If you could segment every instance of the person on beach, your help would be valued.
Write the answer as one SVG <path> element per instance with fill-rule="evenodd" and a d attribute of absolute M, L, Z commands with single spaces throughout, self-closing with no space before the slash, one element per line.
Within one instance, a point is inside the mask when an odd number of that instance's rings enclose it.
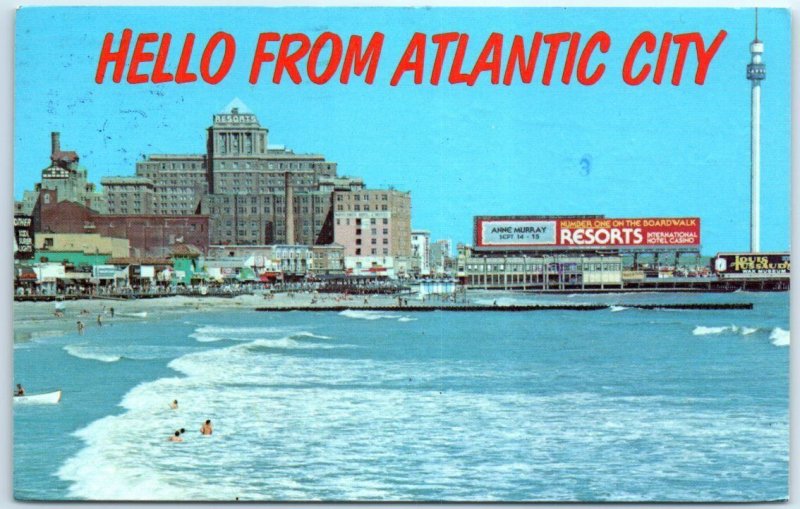
<path fill-rule="evenodd" d="M 14 393 L 14 396 L 24 396 L 25 394 L 24 388 L 20 385 L 22 384 L 17 384 L 16 387 L 16 389 Z"/>
<path fill-rule="evenodd" d="M 85 330 L 85 326 L 81 321 L 77 321 L 77 330 L 79 334 L 83 334 L 84 328 Z"/>
<path fill-rule="evenodd" d="M 113 307 L 110 307 L 109 312 L 110 310 L 110 316 L 113 318 L 115 314 L 115 311 Z"/>
<path fill-rule="evenodd" d="M 175 431 L 175 433 L 167 439 L 171 442 L 183 442 L 180 431 Z"/>
<path fill-rule="evenodd" d="M 102 315 L 100 314 L 98 314 L 97 318 L 97 322 L 98 326 L 102 326 Z"/>
<path fill-rule="evenodd" d="M 204 424 L 201 427 L 200 431 L 202 435 L 212 435 L 213 429 L 210 420 L 206 420 Z"/>
<path fill-rule="evenodd" d="M 173 410 L 178 408 L 178 400 L 176 399 L 172 402 L 169 404 L 170 408 L 173 409 Z"/>

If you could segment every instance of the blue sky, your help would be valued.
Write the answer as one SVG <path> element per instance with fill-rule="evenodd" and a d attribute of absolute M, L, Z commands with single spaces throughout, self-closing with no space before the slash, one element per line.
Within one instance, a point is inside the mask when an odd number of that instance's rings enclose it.
<path fill-rule="evenodd" d="M 473 215 L 490 214 L 604 214 L 610 217 L 701 216 L 704 253 L 749 249 L 750 83 L 744 78 L 753 32 L 753 9 L 640 9 L 530 8 L 526 9 L 376 8 L 241 8 L 24 8 L 18 12 L 16 29 L 14 195 L 32 187 L 48 163 L 50 131 L 61 131 L 63 149 L 77 150 L 94 183 L 106 175 L 133 175 L 136 160 L 146 153 L 202 153 L 211 116 L 238 96 L 270 131 L 270 144 L 283 144 L 297 152 L 321 153 L 339 164 L 339 174 L 362 176 L 370 187 L 392 186 L 412 192 L 413 228 L 430 229 L 433 237 L 471 243 Z M 585 38 L 599 30 L 605 30 L 613 40 L 610 51 L 591 60 L 607 64 L 604 77 L 595 86 L 541 84 L 544 55 L 540 55 L 533 83 L 494 86 L 483 76 L 475 86 L 412 84 L 408 76 L 396 87 L 389 86 L 390 77 L 412 33 L 467 32 L 471 38 L 465 62 L 473 62 L 490 32 L 530 37 L 533 32 L 581 32 Z M 768 76 L 762 92 L 762 251 L 789 249 L 790 143 L 790 30 L 788 10 L 761 9 L 758 32 L 764 43 Z M 216 30 L 234 34 L 238 48 L 231 73 L 219 84 L 94 84 L 97 61 L 105 32 L 120 34 L 125 27 L 138 32 L 172 32 L 174 44 L 166 67 L 174 69 L 185 33 L 195 32 L 199 49 Z M 304 32 L 313 38 L 326 29 L 343 35 L 385 33 L 386 37 L 375 83 L 371 86 L 352 78 L 350 84 L 272 83 L 266 66 L 257 85 L 247 83 L 259 32 Z M 621 78 L 622 63 L 632 40 L 641 32 L 700 32 L 708 45 L 721 28 L 729 32 L 712 63 L 704 86 L 694 85 L 695 53 L 690 50 L 682 84 L 626 86 Z M 433 52 L 429 45 L 426 69 L 432 68 Z M 555 68 L 563 67 L 563 48 Z M 667 70 L 678 52 L 673 48 Z"/>

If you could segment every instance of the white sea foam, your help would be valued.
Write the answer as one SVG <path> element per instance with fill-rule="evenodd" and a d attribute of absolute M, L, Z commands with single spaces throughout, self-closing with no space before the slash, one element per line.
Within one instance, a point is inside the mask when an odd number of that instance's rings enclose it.
<path fill-rule="evenodd" d="M 207 325 L 196 328 L 189 336 L 200 342 L 214 342 L 224 340 L 251 341 L 257 336 L 270 335 L 278 337 L 296 330 L 294 327 L 222 327 Z"/>
<path fill-rule="evenodd" d="M 339 313 L 340 316 L 357 319 L 371 320 L 388 319 L 397 319 L 402 316 L 397 315 L 387 314 L 380 311 L 358 310 L 352 309 L 348 309 Z"/>
<path fill-rule="evenodd" d="M 772 344 L 776 346 L 790 346 L 790 331 L 777 327 L 772 330 L 769 339 L 772 340 Z"/>
<path fill-rule="evenodd" d="M 306 341 L 298 341 L 289 337 L 283 337 L 285 338 L 273 339 L 261 339 L 242 345 L 242 347 L 252 350 L 256 349 L 325 349 L 336 348 L 339 346 L 321 343 L 314 343 Z M 304 337 L 316 337 L 312 335 L 310 336 L 301 336 Z"/>
<path fill-rule="evenodd" d="M 104 350 L 100 348 L 83 345 L 76 345 L 67 345 L 63 348 L 66 352 L 75 357 L 88 360 L 94 360 L 108 363 L 120 361 L 121 356 L 112 354 L 104 353 Z"/>
<path fill-rule="evenodd" d="M 373 320 L 387 319 L 396 320 L 399 322 L 408 322 L 417 320 L 416 318 L 412 318 L 407 316 L 391 314 L 380 311 L 361 310 L 353 309 L 348 309 L 339 313 L 340 316 L 355 319 L 368 320 L 372 321 Z"/>
<path fill-rule="evenodd" d="M 700 336 L 705 335 L 720 334 L 727 331 L 731 330 L 731 327 L 725 326 L 712 327 L 702 326 L 696 326 L 693 331 L 693 335 Z"/>
<path fill-rule="evenodd" d="M 145 310 L 141 312 L 135 312 L 117 313 L 117 315 L 121 316 L 132 317 L 145 318 L 149 315 L 148 314 Z"/>
<path fill-rule="evenodd" d="M 713 465 L 715 474 L 724 478 L 756 478 L 785 468 L 788 419 L 780 414 L 734 410 L 729 413 L 679 393 L 609 397 L 604 391 L 475 391 L 453 388 L 453 363 L 349 358 L 291 351 L 300 345 L 315 348 L 338 345 L 338 341 L 316 339 L 300 329 L 274 337 L 248 328 L 250 340 L 221 349 L 196 344 L 197 351 L 173 360 L 169 366 L 182 374 L 141 384 L 129 391 L 120 403 L 125 412 L 96 421 L 76 433 L 86 445 L 57 471 L 61 479 L 69 482 L 69 497 L 99 500 L 322 500 L 415 499 L 484 500 L 534 496 L 544 499 L 570 500 L 587 494 L 584 487 L 625 478 L 624 487 L 589 492 L 598 497 L 657 499 L 664 496 L 665 476 L 681 482 L 668 493 L 673 499 L 724 498 L 740 485 L 709 495 L 699 465 Z M 486 376 L 488 385 L 508 372 L 488 369 L 483 362 L 458 363 L 458 374 L 471 379 Z M 211 438 L 200 437 L 197 428 L 207 418 L 216 428 Z M 188 429 L 183 443 L 168 443 L 167 436 L 180 427 Z M 732 444 L 740 461 L 726 461 L 731 452 L 718 444 Z M 180 401 L 178 411 L 167 408 L 172 398 Z M 519 479 L 530 479 L 530 488 L 520 488 Z M 633 450 L 642 461 L 629 462 Z M 740 445 L 755 437 L 752 448 Z"/>
<path fill-rule="evenodd" d="M 728 334 L 738 334 L 743 336 L 750 335 L 760 330 L 757 328 L 742 326 L 731 325 L 729 326 L 696 326 L 693 331 L 693 335 L 698 336 Z"/>
<path fill-rule="evenodd" d="M 630 308 L 622 306 L 617 305 L 613 305 L 609 308 L 611 312 L 618 312 L 630 309 Z"/>
<path fill-rule="evenodd" d="M 320 335 L 305 331 L 294 333 L 290 337 L 297 338 L 305 338 L 326 339 L 332 339 L 330 336 Z"/>

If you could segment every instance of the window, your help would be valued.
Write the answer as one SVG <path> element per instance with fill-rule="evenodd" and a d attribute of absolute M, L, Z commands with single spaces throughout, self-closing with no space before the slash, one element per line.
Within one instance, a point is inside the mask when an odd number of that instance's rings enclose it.
<path fill-rule="evenodd" d="M 383 238 L 383 244 L 386 245 L 388 244 L 388 240 L 387 238 Z"/>
<path fill-rule="evenodd" d="M 374 245 L 377 243 L 377 239 L 373 238 L 371 240 L 371 244 Z"/>
<path fill-rule="evenodd" d="M 382 231 L 384 235 L 388 235 L 388 228 L 383 228 L 383 230 Z"/>
<path fill-rule="evenodd" d="M 360 218 L 356 218 L 356 223 L 354 224 L 358 225 L 361 225 L 361 220 Z"/>
<path fill-rule="evenodd" d="M 361 239 L 359 238 L 360 239 L 356 239 L 356 245 L 361 245 L 362 243 Z"/>
<path fill-rule="evenodd" d="M 383 224 L 386 225 L 388 225 L 388 219 L 386 218 L 383 219 Z"/>
<path fill-rule="evenodd" d="M 357 255 L 361 255 L 361 250 L 362 249 L 358 248 L 355 250 L 355 254 Z"/>
<path fill-rule="evenodd" d="M 362 234 L 362 230 L 359 228 L 357 229 L 356 230 L 356 235 L 360 235 Z"/>
<path fill-rule="evenodd" d="M 377 249 L 373 248 L 371 250 L 371 254 L 373 255 L 377 254 Z"/>

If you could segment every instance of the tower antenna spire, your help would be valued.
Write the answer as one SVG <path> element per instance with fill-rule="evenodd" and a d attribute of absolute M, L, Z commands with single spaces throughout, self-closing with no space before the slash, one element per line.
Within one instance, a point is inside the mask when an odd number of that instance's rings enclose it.
<path fill-rule="evenodd" d="M 751 81 L 751 222 L 751 234 L 750 251 L 756 253 L 760 251 L 760 139 L 761 83 L 766 77 L 766 67 L 762 60 L 762 55 L 764 51 L 764 45 L 758 38 L 758 8 L 755 12 L 755 38 L 750 46 L 751 60 L 747 67 L 747 79 Z"/>
<path fill-rule="evenodd" d="M 758 41 L 758 7 L 755 7 L 755 41 Z"/>

